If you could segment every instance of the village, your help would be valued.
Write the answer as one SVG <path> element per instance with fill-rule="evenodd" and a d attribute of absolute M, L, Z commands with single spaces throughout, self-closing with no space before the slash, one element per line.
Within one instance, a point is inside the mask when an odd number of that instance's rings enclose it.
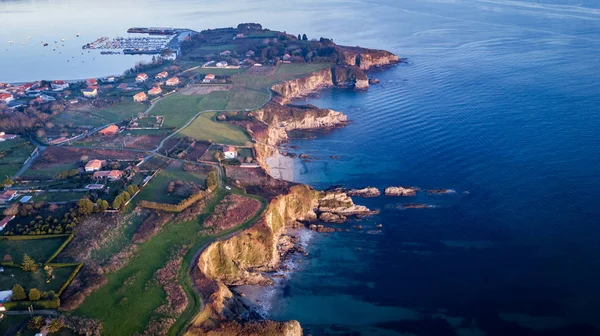
<path fill-rule="evenodd" d="M 136 283 L 139 279 L 123 279 L 121 274 L 139 266 L 128 262 L 133 258 L 142 258 L 150 268 L 138 272 L 154 272 L 170 259 L 168 251 L 184 242 L 198 247 L 216 234 L 252 223 L 265 209 L 266 201 L 260 196 L 248 194 L 238 179 L 264 179 L 264 173 L 257 159 L 254 135 L 249 128 L 264 129 L 263 123 L 257 123 L 251 112 L 267 105 L 273 98 L 272 85 L 333 66 L 338 59 L 324 51 L 330 40 L 318 41 L 264 29 L 259 24 L 241 24 L 236 28 L 213 29 L 186 35 L 178 49 L 162 49 L 151 63 L 138 65 L 123 74 L 83 80 L 50 79 L 17 84 L 0 84 L 0 126 L 6 131 L 0 134 L 0 171 L 4 188 L 0 195 L 0 208 L 4 211 L 0 223 L 0 311 L 59 308 L 102 319 L 106 334 L 119 334 L 120 321 L 101 318 L 105 311 L 139 309 L 131 304 L 115 304 L 119 292 L 107 293 L 93 279 L 99 278 Z M 233 199 L 244 212 L 227 226 L 227 230 L 204 227 L 198 216 L 210 216 L 213 206 Z M 23 121 L 15 117 L 26 113 L 35 119 L 27 127 L 19 126 Z M 162 251 L 160 258 L 146 259 L 151 245 Z M 187 223 L 166 232 L 160 230 L 169 221 Z M 89 310 L 88 304 L 104 306 L 108 309 Z M 93 45 L 99 47 L 108 43 L 104 39 Z M 153 311 L 144 311 L 146 318 L 154 315 Z M 101 273 L 88 265 L 100 265 Z M 204 235 L 190 234 L 189 229 Z M 91 292 L 99 288 L 98 296 Z"/>

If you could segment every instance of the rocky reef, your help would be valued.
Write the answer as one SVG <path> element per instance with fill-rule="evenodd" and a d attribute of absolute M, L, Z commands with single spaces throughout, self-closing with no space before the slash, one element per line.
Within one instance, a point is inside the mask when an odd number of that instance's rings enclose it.
<path fill-rule="evenodd" d="M 381 194 L 380 190 L 374 187 L 365 187 L 367 188 L 349 190 L 346 192 L 348 196 L 355 197 L 363 197 L 367 198 L 376 197 L 380 196 Z"/>
<path fill-rule="evenodd" d="M 421 190 L 420 189 L 415 187 L 404 187 L 398 186 L 400 187 L 389 187 L 385 189 L 385 195 L 388 196 L 415 196 L 417 191 Z"/>

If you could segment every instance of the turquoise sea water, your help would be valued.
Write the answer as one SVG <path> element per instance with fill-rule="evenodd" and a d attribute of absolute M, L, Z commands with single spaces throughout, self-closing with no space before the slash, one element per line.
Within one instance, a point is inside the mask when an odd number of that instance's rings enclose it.
<path fill-rule="evenodd" d="M 309 254 L 283 282 L 266 290 L 264 302 L 269 318 L 299 320 L 310 334 L 474 335 L 599 335 L 600 279 L 600 117 L 600 72 L 597 59 L 600 48 L 600 4 L 596 1 L 550 1 L 466 0 L 444 1 L 402 0 L 308 1 L 232 1 L 225 3 L 174 0 L 170 1 L 93 2 L 89 1 L 28 1 L 0 2 L 0 45 L 17 33 L 27 36 L 39 31 L 54 37 L 80 32 L 89 40 L 123 33 L 130 26 L 180 26 L 198 29 L 234 25 L 239 22 L 258 21 L 267 27 L 317 37 L 333 37 L 337 43 L 387 49 L 409 59 L 407 64 L 371 74 L 382 82 L 363 94 L 333 89 L 308 102 L 347 113 L 353 122 L 349 127 L 320 134 L 316 139 L 292 141 L 297 153 L 307 153 L 319 159 L 311 162 L 296 161 L 295 180 L 323 188 L 334 185 L 349 187 L 404 185 L 456 189 L 456 194 L 441 196 L 420 195 L 414 199 L 397 198 L 355 199 L 360 203 L 382 211 L 378 216 L 346 225 L 361 225 L 365 228 L 342 233 L 307 235 Z M 120 72 L 137 61 L 132 58 L 105 56 L 112 60 L 71 68 L 44 61 L 31 48 L 18 54 L 0 50 L 0 81 L 35 80 L 40 72 L 46 77 L 79 78 Z M 403 203 L 418 202 L 434 206 L 427 209 L 403 209 Z"/>

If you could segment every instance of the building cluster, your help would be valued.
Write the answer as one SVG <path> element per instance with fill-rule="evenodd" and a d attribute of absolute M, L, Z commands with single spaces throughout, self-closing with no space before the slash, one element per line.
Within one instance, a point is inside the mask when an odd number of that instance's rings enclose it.
<path fill-rule="evenodd" d="M 0 102 L 13 109 L 20 107 L 26 104 L 26 100 L 22 100 L 19 98 L 29 98 L 31 104 L 57 100 L 53 96 L 48 95 L 60 90 L 56 90 L 52 87 L 44 84 L 40 81 L 36 81 L 34 82 L 30 82 L 20 85 L 12 86 L 9 84 L 0 83 Z"/>
<path fill-rule="evenodd" d="M 93 173 L 92 179 L 96 181 L 101 180 L 115 181 L 119 180 L 123 177 L 124 173 L 122 170 L 114 170 L 116 169 L 108 170 L 101 170 L 106 164 L 106 160 L 101 160 L 95 159 L 87 162 L 85 166 L 85 172 L 89 173 Z"/>
<path fill-rule="evenodd" d="M 155 76 L 155 79 L 158 81 L 151 89 L 146 92 L 140 92 L 133 96 L 134 102 L 143 102 L 147 101 L 149 96 L 160 96 L 163 92 L 161 85 L 169 87 L 174 87 L 178 86 L 181 82 L 178 77 L 174 77 L 168 78 L 169 74 L 167 71 L 162 71 Z M 149 77 L 146 73 L 139 73 L 136 77 L 136 83 L 144 83 L 148 81 Z"/>

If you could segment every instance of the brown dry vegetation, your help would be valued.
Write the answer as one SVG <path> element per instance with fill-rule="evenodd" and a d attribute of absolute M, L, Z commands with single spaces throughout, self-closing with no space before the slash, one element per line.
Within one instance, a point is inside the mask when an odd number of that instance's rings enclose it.
<path fill-rule="evenodd" d="M 227 178 L 232 180 L 237 185 L 245 188 L 248 192 L 269 198 L 270 198 L 281 193 L 285 193 L 293 183 L 273 178 L 260 168 L 243 168 L 236 166 L 228 166 L 226 169 Z"/>
<path fill-rule="evenodd" d="M 149 217 L 145 219 L 141 225 L 137 230 L 133 236 L 132 241 L 137 244 L 142 243 L 147 241 L 159 232 L 165 224 L 173 218 L 173 215 L 160 212 L 152 212 Z"/>
<path fill-rule="evenodd" d="M 102 270 L 99 266 L 88 260 L 73 281 L 67 288 L 61 297 L 61 305 L 60 309 L 68 311 L 76 309 L 82 304 L 86 297 L 90 295 L 94 291 L 105 285 L 108 281 L 105 275 L 102 274 Z"/>
<path fill-rule="evenodd" d="M 136 149 L 154 149 L 164 137 L 160 135 L 137 135 L 117 134 L 119 135 L 97 136 L 83 141 L 86 143 L 95 146 L 116 148 L 120 147 Z"/>
<path fill-rule="evenodd" d="M 123 217 L 116 214 L 106 213 L 92 215 L 88 217 L 78 225 L 73 239 L 60 254 L 61 259 L 65 258 L 74 260 L 78 262 L 83 262 L 90 259 L 92 251 L 99 249 L 114 238 L 119 226 L 124 225 L 125 221 Z"/>
<path fill-rule="evenodd" d="M 160 285 L 164 290 L 166 294 L 165 302 L 155 310 L 142 335 L 166 335 L 171 327 L 176 321 L 176 320 L 186 308 L 188 304 L 187 296 L 184 290 L 177 282 L 177 276 L 183 262 L 183 258 L 188 251 L 188 247 L 183 247 L 176 250 L 165 266 L 157 271 L 151 281 Z"/>
<path fill-rule="evenodd" d="M 86 156 L 90 159 L 134 160 L 138 159 L 144 153 L 138 153 L 129 151 L 85 148 L 74 148 L 59 146 L 51 146 L 46 149 L 40 158 L 36 160 L 31 169 L 44 168 L 58 164 L 71 163 L 76 162 L 81 159 L 82 156 Z"/>
<path fill-rule="evenodd" d="M 204 226 L 211 228 L 214 232 L 218 232 L 229 229 L 241 224 L 249 218 L 259 210 L 261 205 L 260 202 L 254 199 L 234 194 L 229 194 L 216 206 L 212 214 L 204 221 Z"/>
<path fill-rule="evenodd" d="M 133 256 L 135 256 L 138 250 L 139 246 L 136 244 L 129 244 L 123 248 L 120 252 L 112 256 L 108 262 L 102 268 L 103 273 L 109 273 L 114 272 L 126 266 Z"/>

